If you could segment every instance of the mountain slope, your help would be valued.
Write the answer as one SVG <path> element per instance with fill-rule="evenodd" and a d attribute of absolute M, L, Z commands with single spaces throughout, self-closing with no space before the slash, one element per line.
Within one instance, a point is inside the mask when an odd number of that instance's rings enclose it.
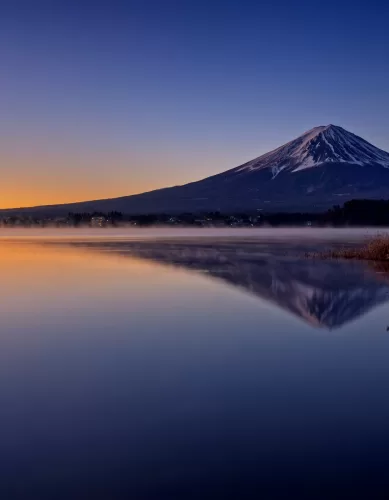
<path fill-rule="evenodd" d="M 316 211 L 328 208 L 354 198 L 389 199 L 389 153 L 379 149 L 357 136 L 338 126 L 330 125 L 314 128 L 292 141 L 243 165 L 222 173 L 190 184 L 157 190 L 142 194 L 111 199 L 52 206 L 38 207 L 14 211 L 19 212 L 60 214 L 72 211 L 82 212 L 101 211 L 105 212 L 116 210 L 126 213 L 161 213 L 196 212 L 212 210 L 229 211 L 261 210 L 274 211 L 310 210 Z"/>

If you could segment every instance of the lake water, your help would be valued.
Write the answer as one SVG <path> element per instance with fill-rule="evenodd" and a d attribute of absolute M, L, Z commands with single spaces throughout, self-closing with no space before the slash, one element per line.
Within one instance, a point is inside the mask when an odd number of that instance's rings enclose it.
<path fill-rule="evenodd" d="M 86 233 L 6 233 L 0 241 L 1 294 L 0 363 L 0 496 L 5 499 L 189 499 L 218 498 L 249 499 L 387 498 L 389 493 L 389 273 L 366 265 L 306 259 L 305 252 L 337 245 L 352 244 L 368 235 L 367 231 L 310 232 L 167 232 L 103 233 Z"/>

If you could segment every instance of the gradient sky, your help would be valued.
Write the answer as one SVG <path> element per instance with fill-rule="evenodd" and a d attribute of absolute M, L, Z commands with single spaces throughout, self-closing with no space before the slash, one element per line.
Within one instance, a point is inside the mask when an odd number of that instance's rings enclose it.
<path fill-rule="evenodd" d="M 334 123 L 360 135 L 382 149 L 389 149 L 389 2 L 368 1 L 212 0 L 94 0 L 2 0 L 0 10 L 0 58 L 2 70 L 0 80 L 0 157 L 1 167 L 0 208 L 120 196 L 199 179 L 238 165 L 286 142 L 315 126 Z"/>

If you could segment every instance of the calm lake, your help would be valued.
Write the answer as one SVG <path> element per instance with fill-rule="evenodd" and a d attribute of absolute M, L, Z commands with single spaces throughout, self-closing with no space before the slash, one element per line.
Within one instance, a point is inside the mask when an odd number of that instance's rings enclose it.
<path fill-rule="evenodd" d="M 311 230 L 300 231 L 251 230 L 223 231 L 112 231 L 43 233 L 17 231 L 0 234 L 1 301 L 0 354 L 0 494 L 2 499 L 116 499 L 155 500 L 220 498 L 247 499 L 389 498 L 389 271 L 365 264 L 307 259 L 304 253 L 339 245 L 352 245 L 377 231 Z"/>

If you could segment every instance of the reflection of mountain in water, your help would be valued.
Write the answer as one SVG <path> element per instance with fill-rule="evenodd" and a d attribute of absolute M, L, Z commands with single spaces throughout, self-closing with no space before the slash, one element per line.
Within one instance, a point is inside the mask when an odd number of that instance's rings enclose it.
<path fill-rule="evenodd" d="M 184 243 L 133 242 L 120 244 L 115 243 L 110 249 L 134 256 L 155 261 L 164 264 L 206 272 L 210 276 L 246 290 L 252 294 L 267 300 L 296 315 L 313 325 L 330 329 L 339 327 L 350 321 L 363 315 L 376 306 L 389 300 L 389 285 L 374 272 L 361 265 L 308 259 L 292 260 L 274 256 L 258 251 L 259 246 L 254 244 L 204 244 Z"/>

